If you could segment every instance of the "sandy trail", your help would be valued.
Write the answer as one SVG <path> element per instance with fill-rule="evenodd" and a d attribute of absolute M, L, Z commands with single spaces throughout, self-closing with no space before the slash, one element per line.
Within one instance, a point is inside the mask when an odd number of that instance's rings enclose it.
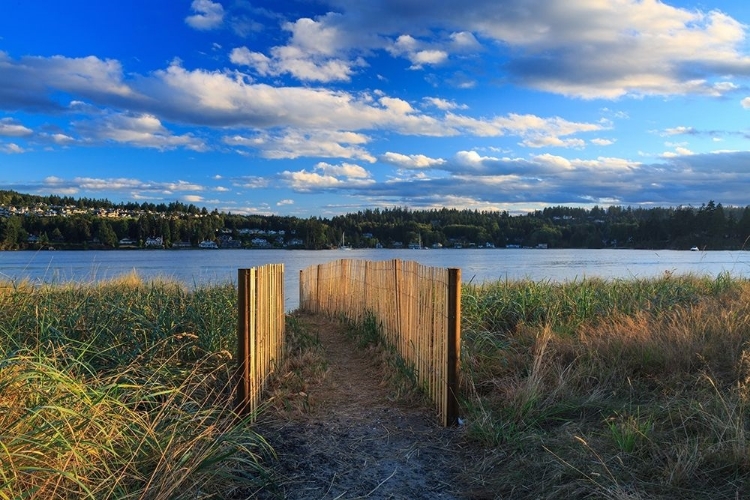
<path fill-rule="evenodd" d="M 391 389 L 384 383 L 382 369 L 378 367 L 373 353 L 357 347 L 354 341 L 344 336 L 344 326 L 323 317 L 305 316 L 309 331 L 318 331 L 330 369 L 322 382 L 308 387 L 307 394 L 313 403 L 311 412 L 284 415 L 271 411 L 265 413 L 258 425 L 258 432 L 266 438 L 279 455 L 274 468 L 281 476 L 279 497 L 291 499 L 446 499 L 465 498 L 458 480 L 465 466 L 466 454 L 462 447 L 461 429 L 440 427 L 432 408 L 410 406 L 389 400 Z"/>

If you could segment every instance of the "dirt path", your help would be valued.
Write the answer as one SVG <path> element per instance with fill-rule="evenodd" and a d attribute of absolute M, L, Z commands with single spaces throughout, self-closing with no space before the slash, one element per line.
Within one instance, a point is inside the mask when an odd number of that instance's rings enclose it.
<path fill-rule="evenodd" d="M 268 411 L 258 424 L 258 430 L 278 453 L 278 462 L 273 468 L 280 474 L 282 490 L 277 495 L 289 499 L 457 499 L 463 489 L 457 480 L 465 466 L 461 429 L 440 427 L 433 411 L 428 407 L 417 408 L 389 400 L 393 389 L 383 382 L 383 373 L 373 353 L 357 347 L 354 341 L 345 337 L 342 325 L 320 317 L 310 316 L 304 318 L 310 328 L 317 329 L 330 368 L 322 382 L 307 387 L 307 397 L 313 402 L 311 411 L 290 416 Z"/>

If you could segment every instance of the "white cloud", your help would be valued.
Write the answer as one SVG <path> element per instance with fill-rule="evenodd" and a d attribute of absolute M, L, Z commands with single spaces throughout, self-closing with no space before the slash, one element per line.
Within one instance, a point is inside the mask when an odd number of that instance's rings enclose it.
<path fill-rule="evenodd" d="M 343 182 L 332 175 L 322 175 L 314 172 L 310 172 L 303 170 L 295 172 L 285 171 L 281 174 L 282 178 L 286 180 L 289 186 L 296 191 L 301 192 L 308 192 L 316 190 L 325 189 L 339 186 Z"/>
<path fill-rule="evenodd" d="M 400 168 L 411 169 L 425 169 L 438 168 L 446 163 L 446 160 L 439 158 L 431 158 L 421 154 L 411 155 L 407 155 L 391 152 L 387 152 L 381 157 L 381 161 L 394 165 Z"/>
<path fill-rule="evenodd" d="M 130 178 L 106 178 L 76 177 L 72 179 L 66 179 L 54 176 L 44 178 L 44 186 L 53 187 L 57 190 L 64 189 L 71 192 L 90 191 L 90 192 L 105 191 L 115 192 L 120 191 L 132 193 L 147 193 L 168 195 L 178 192 L 202 191 L 206 188 L 201 185 L 180 180 L 173 182 L 160 182 L 146 181 Z"/>
<path fill-rule="evenodd" d="M 7 143 L 5 144 L 0 144 L 0 152 L 11 154 L 19 154 L 27 152 L 25 149 L 14 143 Z"/>
<path fill-rule="evenodd" d="M 62 133 L 55 133 L 53 134 L 42 134 L 42 137 L 45 137 L 55 144 L 62 146 L 66 146 L 74 143 L 77 141 L 72 137 Z"/>
<path fill-rule="evenodd" d="M 503 117 L 496 117 L 489 119 L 478 119 L 471 117 L 459 115 L 448 112 L 445 121 L 447 125 L 478 136 L 489 137 L 512 134 L 523 138 L 522 145 L 534 148 L 551 146 L 562 147 L 583 147 L 584 141 L 575 138 L 561 139 L 563 137 L 584 132 L 598 131 L 603 129 L 603 125 L 583 122 L 572 122 L 558 117 L 544 118 L 533 115 L 521 115 L 512 113 Z"/>
<path fill-rule="evenodd" d="M 468 109 L 468 105 L 459 105 L 454 102 L 439 98 L 431 97 L 424 97 L 423 99 L 426 103 L 435 107 L 441 110 L 445 111 L 453 109 Z"/>
<path fill-rule="evenodd" d="M 614 98 L 625 96 L 691 94 L 724 95 L 740 87 L 733 80 L 749 73 L 750 59 L 746 53 L 746 26 L 718 10 L 704 11 L 676 6 L 653 0 L 637 0 L 558 2 L 515 0 L 502 1 L 482 0 L 468 3 L 430 0 L 412 0 L 407 4 L 397 5 L 387 0 L 360 2 L 329 0 L 343 13 L 341 22 L 347 29 L 390 36 L 393 32 L 401 35 L 386 48 L 395 57 L 405 57 L 414 63 L 414 55 L 423 50 L 442 50 L 450 54 L 465 46 L 477 52 L 477 39 L 492 41 L 483 50 L 503 58 L 504 78 L 516 84 L 555 93 L 585 98 Z M 447 29 L 456 43 L 451 44 L 442 39 Z"/>
<path fill-rule="evenodd" d="M 558 137 L 605 128 L 600 124 L 577 123 L 558 118 L 542 118 L 531 115 L 515 115 L 481 118 L 458 115 L 449 110 L 444 117 L 427 116 L 415 109 L 406 100 L 375 92 L 376 99 L 370 93 L 354 93 L 307 87 L 277 87 L 249 82 L 245 75 L 230 71 L 186 70 L 176 60 L 165 69 L 124 82 L 120 65 L 114 61 L 103 62 L 93 58 L 82 60 L 62 60 L 38 58 L 17 63 L 10 61 L 0 66 L 0 83 L 12 81 L 30 65 L 39 68 L 32 79 L 31 87 L 42 85 L 27 101 L 36 102 L 46 95 L 59 91 L 71 93 L 69 101 L 80 103 L 80 98 L 92 100 L 99 105 L 131 108 L 128 116 L 149 116 L 160 122 L 166 121 L 217 127 L 251 127 L 257 129 L 286 128 L 310 131 L 325 130 L 389 130 L 396 133 L 423 136 L 454 136 L 460 133 L 489 137 L 511 133 L 533 141 L 549 136 Z M 129 134 L 109 130 L 109 140 L 138 143 L 145 147 L 163 148 L 184 147 L 200 150 L 206 147 L 201 140 L 188 134 L 177 136 L 164 130 L 158 133 L 149 129 L 144 131 L 141 124 L 109 127 L 127 130 Z M 276 134 L 271 137 L 260 137 L 261 144 L 271 144 L 268 155 L 275 157 L 295 157 L 294 148 L 275 147 L 283 137 Z M 339 142 L 340 157 L 373 160 L 365 150 Z M 70 106 L 77 114 L 99 113 L 96 107 L 82 103 Z M 427 101 L 444 108 L 453 106 L 446 101 Z M 321 156 L 331 156 L 328 144 L 323 144 Z M 160 137 L 132 134 L 136 131 L 149 132 Z M 4 87 L 0 86 L 0 106 L 2 102 Z M 87 132 L 92 133 L 98 128 L 94 125 Z M 91 76 L 83 78 L 87 71 L 93 72 Z"/>
<path fill-rule="evenodd" d="M 747 97 L 743 99 L 742 98 L 741 103 L 742 107 L 746 109 L 750 109 L 750 97 Z"/>
<path fill-rule="evenodd" d="M 290 199 L 281 199 L 283 200 L 279 200 L 276 204 L 276 206 L 287 206 L 292 205 L 295 203 L 294 200 Z"/>
<path fill-rule="evenodd" d="M 58 101 L 67 97 L 62 97 L 58 94 L 69 94 L 75 97 L 72 102 L 78 102 L 82 99 L 94 100 L 101 99 L 107 100 L 138 99 L 142 98 L 123 81 L 122 65 L 116 60 L 102 60 L 92 56 L 80 58 L 71 58 L 60 56 L 45 57 L 27 56 L 15 61 L 0 51 L 0 107 L 15 109 L 29 108 L 37 111 L 61 111 L 69 105 L 67 99 L 64 104 Z"/>
<path fill-rule="evenodd" d="M 265 188 L 269 186 L 269 181 L 267 178 L 256 176 L 245 176 L 232 179 L 232 185 L 239 188 L 258 189 Z"/>
<path fill-rule="evenodd" d="M 613 144 L 617 141 L 613 139 L 597 138 L 593 138 L 590 142 L 595 145 L 600 146 L 608 146 Z"/>
<path fill-rule="evenodd" d="M 181 147 L 196 151 L 204 151 L 208 148 L 202 141 L 189 134 L 178 136 L 171 134 L 154 115 L 146 114 L 107 114 L 97 119 L 74 123 L 75 127 L 84 138 L 83 141 L 98 142 L 112 141 L 123 144 L 127 144 L 138 147 L 153 148 L 161 150 L 169 150 Z"/>
<path fill-rule="evenodd" d="M 191 10 L 196 13 L 185 18 L 185 22 L 194 29 L 203 30 L 210 30 L 218 28 L 223 24 L 224 15 L 224 11 L 223 7 L 220 3 L 209 0 L 193 0 L 191 6 Z"/>
<path fill-rule="evenodd" d="M 0 136 L 15 137 L 24 137 L 29 136 L 33 134 L 32 130 L 18 123 L 11 118 L 2 118 L 0 121 Z"/>
<path fill-rule="evenodd" d="M 696 133 L 696 129 L 692 127 L 678 126 L 679 127 L 668 128 L 664 130 L 663 135 L 669 136 L 680 135 L 692 135 Z"/>
<path fill-rule="evenodd" d="M 664 158 L 672 158 L 684 156 L 690 156 L 696 154 L 688 149 L 684 147 L 676 147 L 674 151 L 664 152 L 661 156 Z"/>
<path fill-rule="evenodd" d="M 581 139 L 573 139 L 575 138 L 564 139 L 554 136 L 540 136 L 522 140 L 521 145 L 532 148 L 554 147 L 571 148 L 581 148 L 585 146 L 585 142 Z"/>
<path fill-rule="evenodd" d="M 365 65 L 364 60 L 360 58 L 351 58 L 347 56 L 350 48 L 347 44 L 348 36 L 335 25 L 336 15 L 330 14 L 321 20 L 301 18 L 294 22 L 288 22 L 283 25 L 283 29 L 292 35 L 287 45 L 271 47 L 268 55 L 250 50 L 246 47 L 239 47 L 232 50 L 230 60 L 235 64 L 252 68 L 261 76 L 277 76 L 288 74 L 299 80 L 322 82 L 349 81 L 356 68 Z"/>
<path fill-rule="evenodd" d="M 332 165 L 324 162 L 320 162 L 315 165 L 315 170 L 321 172 L 325 175 L 337 177 L 344 177 L 350 179 L 363 179 L 370 178 L 371 174 L 367 170 L 360 166 L 355 164 L 343 163 L 339 165 Z"/>
<path fill-rule="evenodd" d="M 448 52 L 440 48 L 431 47 L 427 44 L 421 42 L 409 35 L 400 35 L 387 49 L 393 56 L 400 57 L 404 57 L 412 63 L 411 69 L 421 69 L 426 65 L 438 65 L 445 62 L 449 56 Z"/>
<path fill-rule="evenodd" d="M 369 138 L 365 135 L 352 132 L 320 130 L 297 130 L 289 129 L 276 134 L 262 133 L 252 137 L 246 137 L 239 135 L 223 138 L 224 142 L 230 145 L 254 148 L 259 150 L 263 157 L 271 159 L 292 159 L 302 157 L 321 157 L 358 159 L 372 163 L 376 159 L 361 146 L 369 142 Z"/>
<path fill-rule="evenodd" d="M 273 62 L 272 60 L 262 53 L 250 51 L 247 47 L 239 47 L 232 50 L 230 54 L 230 61 L 237 65 L 253 67 L 260 75 L 264 76 L 276 74 L 277 69 L 271 69 Z"/>
<path fill-rule="evenodd" d="M 300 192 L 322 191 L 334 188 L 350 189 L 375 184 L 369 172 L 360 166 L 346 163 L 338 165 L 333 165 L 323 162 L 318 162 L 311 173 L 305 169 L 295 172 L 287 171 L 281 172 L 281 177 L 291 189 Z"/>

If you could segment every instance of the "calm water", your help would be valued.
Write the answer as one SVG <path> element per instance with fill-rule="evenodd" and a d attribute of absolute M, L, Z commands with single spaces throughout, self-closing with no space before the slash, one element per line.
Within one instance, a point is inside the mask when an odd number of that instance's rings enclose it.
<path fill-rule="evenodd" d="M 400 259 L 417 261 L 428 266 L 462 268 L 462 282 L 481 283 L 485 281 L 524 279 L 566 281 L 591 277 L 614 278 L 641 278 L 657 276 L 665 272 L 686 273 L 714 276 L 725 271 L 736 277 L 750 277 L 750 252 L 717 251 L 713 252 L 625 250 L 450 249 L 433 250 L 326 250 L 322 251 L 256 250 L 166 250 L 0 252 L 0 279 L 13 281 L 27 279 L 36 282 L 90 282 L 109 279 L 135 270 L 142 278 L 169 277 L 185 283 L 189 286 L 230 282 L 236 283 L 237 269 L 272 263 L 285 263 L 286 309 L 295 309 L 298 303 L 298 271 L 308 266 L 343 258 L 374 260 Z"/>

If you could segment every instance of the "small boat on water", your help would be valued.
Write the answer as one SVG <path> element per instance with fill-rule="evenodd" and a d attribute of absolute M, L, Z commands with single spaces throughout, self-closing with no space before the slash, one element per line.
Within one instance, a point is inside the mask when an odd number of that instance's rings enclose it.
<path fill-rule="evenodd" d="M 689 250 L 694 251 L 699 251 L 699 248 L 696 246 L 694 246 Z"/>
<path fill-rule="evenodd" d="M 341 242 L 339 246 L 339 249 L 342 250 L 351 250 L 351 246 L 347 246 L 345 243 L 345 237 L 343 231 L 342 233 Z"/>

